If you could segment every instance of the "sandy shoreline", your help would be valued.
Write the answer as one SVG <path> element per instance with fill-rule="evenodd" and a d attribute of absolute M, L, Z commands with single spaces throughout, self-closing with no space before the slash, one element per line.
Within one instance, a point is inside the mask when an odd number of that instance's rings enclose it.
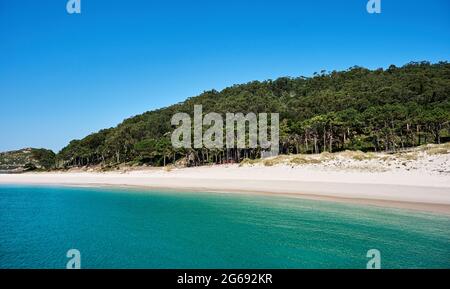
<path fill-rule="evenodd" d="M 380 206 L 420 210 L 442 214 L 450 214 L 450 179 L 449 175 L 429 174 L 419 171 L 413 171 L 361 172 L 337 170 L 328 170 L 318 167 L 295 167 L 283 165 L 270 167 L 259 166 L 247 167 L 240 167 L 236 165 L 223 165 L 219 166 L 173 169 L 169 171 L 164 169 L 149 169 L 124 172 L 65 172 L 10 174 L 0 175 L 0 184 L 86 186 L 101 186 L 128 187 L 163 190 L 232 193 L 254 193 L 350 203 L 367 204 Z"/>

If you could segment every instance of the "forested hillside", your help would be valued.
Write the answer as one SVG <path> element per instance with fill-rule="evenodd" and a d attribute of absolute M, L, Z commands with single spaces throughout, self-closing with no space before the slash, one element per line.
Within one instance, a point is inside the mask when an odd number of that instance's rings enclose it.
<path fill-rule="evenodd" d="M 0 154 L 0 172 L 5 173 L 22 172 L 26 171 L 41 170 L 47 170 L 53 168 L 55 163 L 55 155 L 52 151 L 44 149 L 27 148 L 25 149 L 1 153 Z"/>
<path fill-rule="evenodd" d="M 383 151 L 415 146 L 426 143 L 438 143 L 449 140 L 450 100 L 450 64 L 446 62 L 432 64 L 425 62 L 408 64 L 402 67 L 391 66 L 387 69 L 370 70 L 360 67 L 354 67 L 342 72 L 329 72 L 323 71 L 309 78 L 302 77 L 294 78 L 283 77 L 275 80 L 255 81 L 245 84 L 232 86 L 221 91 L 206 91 L 200 95 L 166 108 L 148 112 L 128 119 L 114 128 L 106 129 L 90 135 L 81 140 L 74 140 L 57 155 L 57 167 L 96 165 L 113 165 L 127 162 L 156 165 L 164 165 L 188 156 L 196 164 L 231 161 L 240 161 L 246 158 L 256 158 L 260 156 L 260 149 L 209 150 L 205 149 L 189 150 L 173 150 L 170 141 L 170 134 L 173 129 L 170 123 L 172 115 L 178 112 L 186 112 L 192 115 L 194 104 L 203 104 L 203 113 L 213 112 L 223 113 L 230 112 L 280 112 L 280 152 L 284 154 L 293 153 L 319 153 L 325 151 L 334 152 L 344 150 Z"/>

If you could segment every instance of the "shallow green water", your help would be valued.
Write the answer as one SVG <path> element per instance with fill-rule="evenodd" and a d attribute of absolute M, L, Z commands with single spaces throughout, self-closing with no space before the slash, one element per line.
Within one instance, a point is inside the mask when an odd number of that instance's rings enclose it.
<path fill-rule="evenodd" d="M 66 251 L 76 247 L 81 253 L 81 267 L 86 268 L 365 268 L 368 260 L 365 253 L 374 247 L 381 252 L 381 267 L 386 268 L 450 268 L 450 217 L 399 210 L 285 198 L 227 194 L 193 193 L 143 192 L 128 190 L 0 186 L 0 268 L 66 268 Z"/>

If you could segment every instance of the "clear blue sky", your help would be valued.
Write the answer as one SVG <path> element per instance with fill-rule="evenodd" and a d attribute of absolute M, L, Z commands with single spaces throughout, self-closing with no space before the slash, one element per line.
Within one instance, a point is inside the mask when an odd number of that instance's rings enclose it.
<path fill-rule="evenodd" d="M 68 15 L 65 9 L 67 0 L 38 1 L 34 0 L 0 0 L 0 151 L 29 147 L 46 147 L 58 151 L 72 139 L 81 138 L 100 129 L 115 126 L 127 117 L 175 103 L 210 89 L 221 89 L 230 85 L 255 80 L 273 79 L 282 76 L 310 76 L 314 71 L 346 69 L 356 64 L 370 68 L 386 67 L 390 64 L 402 65 L 410 61 L 428 60 L 433 62 L 450 59 L 450 0 L 382 0 L 382 15 L 371 15 L 366 12 L 366 0 L 291 0 L 184 0 L 180 1 L 126 0 L 82 0 L 82 15 Z"/>

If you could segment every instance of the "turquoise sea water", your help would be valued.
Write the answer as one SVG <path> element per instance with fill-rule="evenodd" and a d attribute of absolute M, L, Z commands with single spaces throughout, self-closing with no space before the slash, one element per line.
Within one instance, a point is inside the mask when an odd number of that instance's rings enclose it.
<path fill-rule="evenodd" d="M 249 195 L 203 193 L 148 192 L 97 188 L 26 187 L 0 186 L 0 268 L 65 268 L 67 261 L 66 252 L 73 248 L 81 251 L 81 268 L 365 268 L 368 260 L 366 254 L 369 249 L 378 249 L 381 253 L 381 267 L 386 268 L 450 268 L 450 217 L 399 210 L 287 198 Z"/>

